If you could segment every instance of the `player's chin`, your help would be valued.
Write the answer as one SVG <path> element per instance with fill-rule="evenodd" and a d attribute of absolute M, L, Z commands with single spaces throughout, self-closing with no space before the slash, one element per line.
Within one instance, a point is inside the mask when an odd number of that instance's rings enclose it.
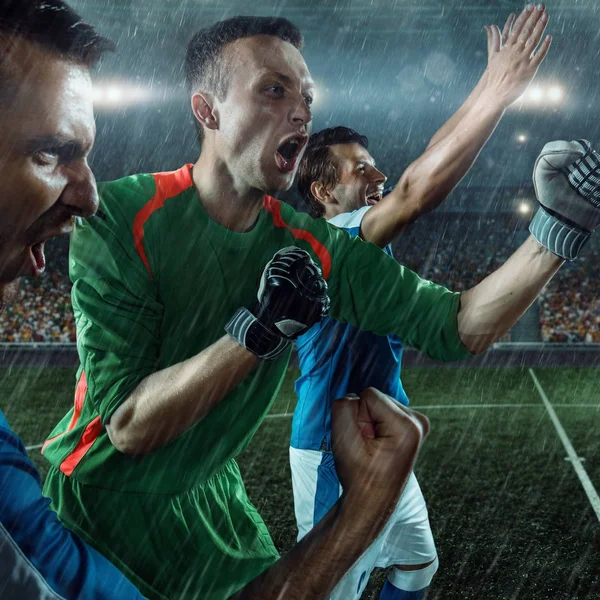
<path fill-rule="evenodd" d="M 291 172 L 285 172 L 277 171 L 270 174 L 266 179 L 266 187 L 268 192 L 271 193 L 283 192 L 289 190 L 293 184 L 296 172 L 295 170 Z"/>
<path fill-rule="evenodd" d="M 27 248 L 20 246 L 10 248 L 10 250 L 0 254 L 0 286 L 4 286 L 12 282 L 21 277 L 30 275 L 27 269 L 29 265 L 29 252 Z"/>

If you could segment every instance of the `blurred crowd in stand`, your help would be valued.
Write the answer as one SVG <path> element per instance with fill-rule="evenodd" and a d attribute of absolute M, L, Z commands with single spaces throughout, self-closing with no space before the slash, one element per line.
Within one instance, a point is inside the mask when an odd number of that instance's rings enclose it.
<path fill-rule="evenodd" d="M 52 240 L 46 243 L 46 272 L 38 279 L 22 278 L 19 300 L 5 308 L 0 314 L 0 342 L 75 342 L 75 324 L 70 299 L 71 284 L 68 275 L 68 245 L 66 240 Z"/>

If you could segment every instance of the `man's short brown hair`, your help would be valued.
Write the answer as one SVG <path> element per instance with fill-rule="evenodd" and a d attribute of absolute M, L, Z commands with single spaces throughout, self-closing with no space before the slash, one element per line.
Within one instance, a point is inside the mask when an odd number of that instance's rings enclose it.
<path fill-rule="evenodd" d="M 112 42 L 99 34 L 94 27 L 84 22 L 81 17 L 62 0 L 3 0 L 0 4 L 0 38 L 19 37 L 38 44 L 48 51 L 61 55 L 66 59 L 85 64 L 92 68 L 105 52 L 114 50 L 115 46 Z"/>

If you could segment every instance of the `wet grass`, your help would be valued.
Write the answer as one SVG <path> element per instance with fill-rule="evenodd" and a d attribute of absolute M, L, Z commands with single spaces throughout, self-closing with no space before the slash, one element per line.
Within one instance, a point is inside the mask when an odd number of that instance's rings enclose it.
<path fill-rule="evenodd" d="M 527 369 L 410 369 L 404 371 L 403 380 L 410 399 L 431 419 L 432 431 L 419 456 L 416 472 L 428 504 L 442 566 L 425 598 L 429 600 L 455 599 L 600 600 L 600 525 L 547 412 Z M 239 461 L 250 496 L 266 520 L 275 542 L 282 553 L 293 545 L 296 535 L 287 451 L 291 418 L 267 419 Z M 15 369 L 0 369 L 0 408 L 27 446 L 42 442 L 72 403 L 75 371 L 71 369 Z M 600 489 L 600 369 L 534 369 L 584 467 L 596 489 Z M 293 387 L 295 372 L 291 369 L 271 413 L 278 414 L 292 412 L 295 402 Z M 385 573 L 376 572 L 363 598 L 376 599 Z M 44 476 L 48 465 L 36 449 L 30 455 Z"/>

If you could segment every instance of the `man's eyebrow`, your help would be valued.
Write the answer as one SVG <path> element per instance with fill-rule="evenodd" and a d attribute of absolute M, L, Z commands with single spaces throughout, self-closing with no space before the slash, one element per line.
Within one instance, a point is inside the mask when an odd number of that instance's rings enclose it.
<path fill-rule="evenodd" d="M 291 85 L 292 83 L 292 79 L 288 76 L 282 73 L 278 72 L 274 72 L 273 74 L 281 81 L 287 85 Z"/>
<path fill-rule="evenodd" d="M 279 79 L 283 83 L 291 87 L 293 83 L 293 79 L 281 72 L 276 71 L 269 73 Z M 311 91 L 315 90 L 314 89 L 314 83 L 312 79 L 308 79 L 305 84 L 305 87 Z M 267 75 L 268 73 L 264 74 Z"/>
<path fill-rule="evenodd" d="M 374 159 L 370 158 L 371 159 L 367 158 L 363 157 L 358 160 L 359 165 L 361 163 L 368 164 L 373 167 L 376 168 L 376 163 Z"/>
<path fill-rule="evenodd" d="M 29 150 L 41 148 L 65 149 L 69 149 L 72 154 L 82 155 L 85 154 L 86 149 L 79 141 L 69 137 L 61 135 L 44 135 L 31 138 L 27 141 L 27 146 Z"/>

